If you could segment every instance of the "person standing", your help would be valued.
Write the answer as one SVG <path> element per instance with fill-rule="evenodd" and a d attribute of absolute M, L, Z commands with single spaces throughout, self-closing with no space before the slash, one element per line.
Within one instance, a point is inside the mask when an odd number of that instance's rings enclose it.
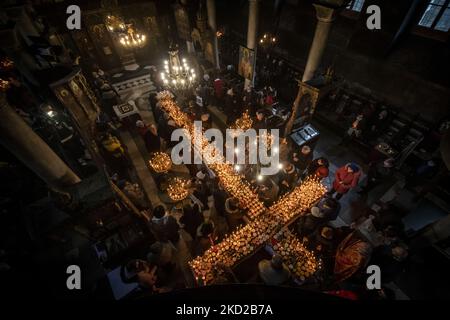
<path fill-rule="evenodd" d="M 208 250 L 211 246 L 213 246 L 216 239 L 215 233 L 215 229 L 214 225 L 212 221 L 205 221 L 198 227 L 197 232 L 197 236 L 195 248 L 194 252 L 195 256 L 199 256 L 204 254 L 204 252 Z"/>
<path fill-rule="evenodd" d="M 225 206 L 226 218 L 228 225 L 230 231 L 232 231 L 239 227 L 243 222 L 243 219 L 242 219 L 244 215 L 239 206 L 239 202 L 236 198 L 232 197 L 229 197 L 225 202 Z"/>
<path fill-rule="evenodd" d="M 297 171 L 295 167 L 290 163 L 286 164 L 280 174 L 280 194 L 284 194 L 288 192 L 293 189 L 296 185 L 299 179 L 299 176 Z"/>
<path fill-rule="evenodd" d="M 155 208 L 153 212 L 153 216 L 150 222 L 150 229 L 154 235 L 156 239 L 163 242 L 167 241 L 171 241 L 174 245 L 178 242 L 179 238 L 179 232 L 178 232 L 180 228 L 175 218 L 167 214 L 165 209 L 161 204 Z"/>
<path fill-rule="evenodd" d="M 197 229 L 201 224 L 203 221 L 203 217 L 202 213 L 198 204 L 195 204 L 192 208 L 191 205 L 185 205 L 183 208 L 183 215 L 180 219 L 180 223 L 184 224 L 184 229 L 191 235 L 192 239 L 196 238 Z"/>
<path fill-rule="evenodd" d="M 389 158 L 381 163 L 370 165 L 367 176 L 367 183 L 363 188 L 362 186 L 361 190 L 357 193 L 362 195 L 366 194 L 371 190 L 391 177 L 392 177 L 394 164 L 395 163 L 393 158 Z"/>
<path fill-rule="evenodd" d="M 143 139 L 145 143 L 147 151 L 150 153 L 160 151 L 161 144 L 160 143 L 160 139 L 157 133 L 156 125 L 155 127 L 152 123 L 152 125 L 149 125 L 145 123 L 141 120 L 137 120 L 139 121 L 136 121 L 136 126 L 139 134 Z"/>
<path fill-rule="evenodd" d="M 311 149 L 308 145 L 304 145 L 303 147 L 302 145 L 301 151 L 300 153 L 294 152 L 292 158 L 292 162 L 298 170 L 302 174 L 305 170 L 310 164 L 313 159 L 313 153 Z"/>
<path fill-rule="evenodd" d="M 318 179 L 323 179 L 329 176 L 329 163 L 327 159 L 323 157 L 319 157 L 321 158 L 314 159 L 308 166 L 305 172 L 306 176 L 314 176 L 320 178 Z"/>
<path fill-rule="evenodd" d="M 350 190 L 358 184 L 361 173 L 360 167 L 354 163 L 349 163 L 344 166 L 338 169 L 335 174 L 335 179 L 333 183 L 332 188 L 327 194 L 331 196 L 336 193 L 336 199 L 340 200 L 339 199 Z"/>
<path fill-rule="evenodd" d="M 266 285 L 272 285 L 277 286 L 285 284 L 289 280 L 291 275 L 289 270 L 284 264 L 280 255 L 274 254 L 271 260 L 265 259 L 259 262 L 258 267 L 259 275 L 260 277 Z"/>
<path fill-rule="evenodd" d="M 300 235 L 304 237 L 307 237 L 314 232 L 320 227 L 326 223 L 327 221 L 323 212 L 317 207 L 312 207 L 311 212 L 302 216 L 298 219 L 297 226 L 297 230 Z"/>
<path fill-rule="evenodd" d="M 267 126 L 265 114 L 264 110 L 260 109 L 256 112 L 256 118 L 253 125 L 254 129 L 258 132 L 259 129 L 267 129 Z"/>

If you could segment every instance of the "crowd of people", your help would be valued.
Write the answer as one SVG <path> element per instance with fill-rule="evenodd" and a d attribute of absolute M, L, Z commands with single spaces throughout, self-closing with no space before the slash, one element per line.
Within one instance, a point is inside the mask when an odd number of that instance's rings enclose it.
<path fill-rule="evenodd" d="M 258 179 L 258 168 L 254 165 L 241 165 L 239 172 L 250 183 L 253 190 L 268 207 L 309 177 L 314 177 L 319 180 L 333 178 L 332 186 L 324 198 L 296 221 L 292 228 L 307 248 L 319 256 L 323 262 L 323 269 L 316 278 L 316 284 L 321 290 L 336 294 L 346 288 L 365 296 L 362 287 L 363 267 L 371 263 L 383 263 L 394 260 L 398 268 L 385 268 L 392 274 L 385 279 L 392 279 L 394 274 L 400 270 L 408 254 L 407 248 L 400 240 L 398 223 L 384 225 L 378 221 L 381 215 L 345 227 L 335 228 L 331 222 L 337 219 L 341 206 L 341 198 L 360 184 L 363 173 L 360 165 L 351 162 L 337 169 L 332 177 L 329 159 L 323 156 L 314 157 L 314 145 L 297 146 L 284 137 L 280 142 L 280 155 L 282 167 L 277 174 Z M 147 261 L 135 260 L 124 266 L 123 278 L 140 283 L 141 287 L 156 293 L 183 286 L 181 282 L 168 281 L 174 273 L 180 273 L 183 266 L 176 257 L 181 242 L 186 243 L 191 257 L 199 256 L 230 233 L 244 224 L 246 211 L 241 203 L 227 192 L 206 165 L 187 164 L 191 179 L 191 196 L 174 209 L 171 204 L 160 205 L 152 209 L 138 185 L 124 179 L 120 184 L 121 189 L 140 210 L 147 210 L 150 216 L 148 226 L 156 242 Z M 229 126 L 246 110 L 251 115 L 254 129 L 266 129 L 271 128 L 268 118 L 270 108 L 277 100 L 277 90 L 269 85 L 256 89 L 244 89 L 242 82 L 236 80 L 231 67 L 221 71 L 205 73 L 197 87 L 188 93 L 184 93 L 178 103 L 190 119 L 202 121 L 203 128 L 212 128 L 212 119 L 208 106 L 214 105 L 222 109 L 227 116 Z M 144 143 L 149 154 L 158 151 L 168 151 L 174 145 L 170 138 L 177 125 L 161 107 L 155 93 L 149 96 L 150 107 L 156 123 L 147 123 L 142 120 L 137 120 L 134 128 Z M 103 116 L 110 121 L 98 119 L 98 127 L 102 133 L 100 137 L 104 150 L 111 159 L 112 171 L 122 177 L 129 165 L 126 149 L 120 142 L 114 129 L 113 114 L 105 111 Z M 293 278 L 278 256 L 274 255 L 271 260 L 262 260 L 255 269 L 260 282 L 280 285 L 284 284 L 299 285 Z M 393 158 L 369 166 L 367 183 L 358 191 L 364 195 L 392 174 Z M 118 97 L 102 72 L 96 72 L 99 78 L 97 88 L 102 99 L 106 101 L 105 108 L 117 102 Z M 381 244 L 376 247 L 363 236 L 364 232 L 377 234 Z M 154 72 L 151 77 L 160 91 L 164 88 Z M 196 101 L 196 95 L 202 98 L 201 106 Z M 155 180 L 159 185 L 161 180 L 155 176 Z M 356 257 L 354 261 L 349 262 L 350 257 Z M 352 285 L 351 289 L 347 288 L 348 283 Z"/>

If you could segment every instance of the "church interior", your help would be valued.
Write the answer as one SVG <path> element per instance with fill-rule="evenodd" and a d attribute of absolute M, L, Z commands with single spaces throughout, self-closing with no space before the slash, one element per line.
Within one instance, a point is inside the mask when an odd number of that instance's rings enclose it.
<path fill-rule="evenodd" d="M 10 299 L 121 300 L 183 299 L 187 297 L 247 299 L 266 298 L 361 300 L 449 300 L 450 266 L 450 0 L 27 0 L 5 0 L 0 6 L 0 291 Z"/>

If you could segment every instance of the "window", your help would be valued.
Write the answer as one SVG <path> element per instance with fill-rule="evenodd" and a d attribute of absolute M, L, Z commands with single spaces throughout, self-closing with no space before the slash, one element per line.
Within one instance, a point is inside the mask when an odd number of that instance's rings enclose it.
<path fill-rule="evenodd" d="M 353 0 L 351 1 L 350 1 L 346 8 L 346 9 L 358 12 L 361 12 L 362 9 L 364 4 L 364 0 Z"/>
<path fill-rule="evenodd" d="M 450 0 L 430 0 L 430 1 L 418 24 L 419 26 L 436 30 L 446 32 L 448 32 L 450 28 Z"/>

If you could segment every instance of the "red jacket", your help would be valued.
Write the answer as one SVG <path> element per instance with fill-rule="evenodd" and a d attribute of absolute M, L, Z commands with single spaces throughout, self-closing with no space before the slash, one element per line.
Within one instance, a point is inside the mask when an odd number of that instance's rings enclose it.
<path fill-rule="evenodd" d="M 216 79 L 214 82 L 214 86 L 215 94 L 217 98 L 221 98 L 223 94 L 223 81 L 220 79 Z"/>
<path fill-rule="evenodd" d="M 337 170 L 335 174 L 335 179 L 333 183 L 333 189 L 334 189 L 339 193 L 343 194 L 348 192 L 349 190 L 357 185 L 361 174 L 361 170 L 354 172 L 350 173 L 346 170 L 348 165 L 345 165 Z"/>

